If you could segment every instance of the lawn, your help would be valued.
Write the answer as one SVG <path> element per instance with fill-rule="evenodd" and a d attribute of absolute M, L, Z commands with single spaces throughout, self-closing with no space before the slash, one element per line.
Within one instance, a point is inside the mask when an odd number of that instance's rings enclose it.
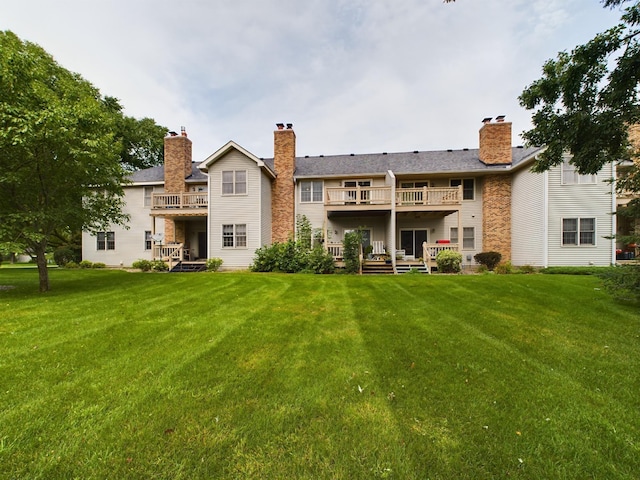
<path fill-rule="evenodd" d="M 126 478 L 131 479 L 259 478 L 272 479 L 493 479 L 633 479 L 640 473 L 640 319 L 637 306 L 615 303 L 592 276 L 539 275 L 327 276 L 234 273 L 148 274 L 103 270 L 51 270 L 52 292 L 38 294 L 37 271 L 0 267 L 0 479 Z"/>

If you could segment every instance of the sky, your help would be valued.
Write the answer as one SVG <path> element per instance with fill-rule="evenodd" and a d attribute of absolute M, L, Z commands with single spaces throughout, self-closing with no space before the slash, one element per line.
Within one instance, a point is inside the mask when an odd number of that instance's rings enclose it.
<path fill-rule="evenodd" d="M 524 88 L 540 77 L 543 62 L 584 42 L 618 22 L 621 12 L 602 8 L 601 0 L 460 0 L 445 5 L 442 0 L 24 0 L 3 0 L 0 10 L 0 30 L 10 30 L 23 39 L 41 45 L 62 66 L 81 75 L 105 94 L 119 99 L 126 114 L 138 118 L 148 117 L 176 132 L 184 125 L 193 143 L 194 162 L 204 160 L 231 139 L 258 157 L 273 157 L 273 132 L 276 123 L 294 123 L 298 156 L 477 148 L 481 119 L 501 115 L 513 123 L 513 145 L 523 144 L 519 134 L 531 127 L 531 113 L 520 106 L 517 98 Z"/>

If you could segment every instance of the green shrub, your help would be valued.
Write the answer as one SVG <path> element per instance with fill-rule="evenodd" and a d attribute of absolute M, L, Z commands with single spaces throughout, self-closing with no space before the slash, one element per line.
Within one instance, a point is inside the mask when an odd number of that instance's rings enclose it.
<path fill-rule="evenodd" d="M 140 259 L 135 261 L 134 261 L 132 265 L 132 268 L 139 269 L 145 272 L 151 271 L 152 267 L 152 262 L 148 260 L 144 259 Z"/>
<path fill-rule="evenodd" d="M 360 246 L 362 242 L 362 235 L 360 231 L 347 232 L 344 236 L 343 243 L 343 258 L 345 266 L 345 271 L 348 273 L 358 273 L 360 269 L 360 261 L 359 257 L 360 251 Z"/>
<path fill-rule="evenodd" d="M 90 261 L 87 260 L 83 260 L 79 263 L 79 267 L 84 269 L 91 268 L 93 267 L 93 263 Z"/>
<path fill-rule="evenodd" d="M 223 260 L 219 258 L 211 258 L 206 260 L 206 267 L 207 271 L 211 272 L 215 272 L 219 270 L 219 269 L 223 263 Z"/>
<path fill-rule="evenodd" d="M 439 273 L 460 273 L 461 269 L 462 261 L 462 255 L 458 252 L 451 250 L 443 250 L 438 253 L 436 257 L 436 261 Z"/>
<path fill-rule="evenodd" d="M 510 261 L 509 261 L 496 265 L 495 272 L 498 274 L 510 274 L 514 273 L 514 270 L 512 265 Z"/>
<path fill-rule="evenodd" d="M 79 265 L 74 261 L 70 261 L 65 264 L 64 263 L 64 268 L 71 269 L 75 269 L 79 268 Z"/>
<path fill-rule="evenodd" d="M 621 300 L 631 300 L 640 301 L 640 265 L 622 265 L 601 269 L 598 275 L 603 281 L 604 288 L 615 298 Z"/>
<path fill-rule="evenodd" d="M 58 266 L 64 266 L 66 267 L 68 263 L 73 262 L 75 263 L 76 259 L 73 250 L 66 246 L 57 248 L 54 252 L 54 260 Z"/>
<path fill-rule="evenodd" d="M 536 270 L 533 266 L 529 265 L 523 265 L 518 268 L 519 273 L 527 274 L 531 274 L 536 272 Z"/>
<path fill-rule="evenodd" d="M 250 270 L 256 272 L 270 272 L 277 271 L 278 267 L 279 249 L 280 243 L 276 242 L 269 246 L 263 246 L 256 250 L 255 252 L 253 261 L 250 267 Z"/>
<path fill-rule="evenodd" d="M 92 264 L 91 268 L 95 269 L 99 269 L 106 268 L 106 264 L 102 262 L 96 262 Z"/>
<path fill-rule="evenodd" d="M 154 271 L 161 272 L 168 271 L 168 266 L 164 261 L 160 260 L 154 260 L 150 262 L 151 264 L 151 269 Z"/>
<path fill-rule="evenodd" d="M 601 273 L 605 267 L 583 266 L 562 266 L 558 267 L 548 267 L 540 269 L 540 273 L 549 274 L 579 275 L 597 275 Z"/>
<path fill-rule="evenodd" d="M 494 251 L 490 251 L 486 252 L 482 252 L 474 255 L 474 260 L 481 265 L 486 266 L 489 271 L 493 271 L 500 262 L 502 258 L 501 253 Z"/>
<path fill-rule="evenodd" d="M 476 273 L 487 273 L 489 270 L 486 265 L 483 265 L 481 264 L 476 267 Z"/>
<path fill-rule="evenodd" d="M 335 269 L 333 256 L 320 245 L 316 245 L 309 254 L 307 260 L 307 270 L 308 270 L 316 274 L 325 274 L 334 273 Z"/>

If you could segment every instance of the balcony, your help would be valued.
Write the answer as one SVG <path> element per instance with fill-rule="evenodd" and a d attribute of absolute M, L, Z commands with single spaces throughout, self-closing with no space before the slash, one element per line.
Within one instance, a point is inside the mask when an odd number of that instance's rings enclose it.
<path fill-rule="evenodd" d="M 390 210 L 392 206 L 392 187 L 384 186 L 380 187 L 359 186 L 355 187 L 326 187 L 325 206 L 330 211 L 376 211 Z M 458 209 L 462 203 L 462 186 L 456 187 L 432 187 L 410 188 L 397 188 L 395 192 L 395 203 L 397 211 L 436 211 L 450 213 Z"/>
<path fill-rule="evenodd" d="M 170 193 L 152 194 L 151 203 L 152 215 L 173 216 L 207 216 L 208 196 L 207 192 L 182 192 L 180 193 Z"/>

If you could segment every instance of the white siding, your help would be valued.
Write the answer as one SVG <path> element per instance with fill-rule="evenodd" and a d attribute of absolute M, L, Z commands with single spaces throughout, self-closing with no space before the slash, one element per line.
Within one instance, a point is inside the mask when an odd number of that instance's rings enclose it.
<path fill-rule="evenodd" d="M 577 266 L 590 264 L 604 266 L 611 264 L 614 241 L 603 237 L 610 236 L 614 233 L 612 228 L 613 224 L 611 186 L 605 181 L 612 177 L 612 166 L 607 164 L 597 176 L 597 183 L 591 184 L 581 184 L 561 185 L 561 170 L 559 166 L 551 169 L 548 174 L 549 181 L 548 190 L 549 206 L 548 233 L 548 266 Z M 562 218 L 596 218 L 596 246 L 562 246 Z"/>
<path fill-rule="evenodd" d="M 270 245 L 272 241 L 272 208 L 271 204 L 272 200 L 272 180 L 265 174 L 261 174 L 261 187 L 260 191 L 261 199 L 261 246 L 266 245 Z"/>
<path fill-rule="evenodd" d="M 512 185 L 512 206 L 511 210 L 512 224 L 512 263 L 519 266 L 528 265 L 540 267 L 545 265 L 546 219 L 545 215 L 546 201 L 546 174 L 533 173 L 529 169 L 514 173 Z"/>
<path fill-rule="evenodd" d="M 324 198 L 326 198 L 326 189 L 327 185 L 332 186 L 336 186 L 335 184 L 325 181 L 323 185 L 323 201 L 319 202 L 301 202 L 301 181 L 299 180 L 296 184 L 295 189 L 296 215 L 305 215 L 310 222 L 313 229 L 324 229 Z M 312 181 L 323 181 L 320 179 L 315 179 Z M 308 179 L 304 179 L 304 181 L 308 181 Z"/>
<path fill-rule="evenodd" d="M 109 266 L 129 266 L 138 259 L 152 259 L 152 250 L 145 250 L 145 230 L 152 231 L 154 219 L 149 214 L 151 208 L 143 206 L 144 196 L 144 188 L 140 186 L 124 187 L 126 205 L 123 211 L 131 216 L 128 230 L 118 226 L 113 226 L 108 230 L 115 232 L 115 250 L 97 250 L 97 236 L 82 232 L 82 253 L 83 259 L 93 262 L 102 262 Z M 155 233 L 164 232 L 164 223 L 163 219 L 157 219 Z M 154 191 L 162 191 L 161 187 L 155 187 Z"/>
<path fill-rule="evenodd" d="M 260 168 L 255 162 L 236 150 L 232 150 L 209 167 L 209 186 L 210 190 L 209 201 L 209 258 L 215 257 L 223 258 L 223 268 L 246 268 L 251 264 L 255 250 L 262 246 L 263 236 L 261 229 L 261 215 L 263 211 L 261 202 L 262 186 L 262 173 Z M 245 170 L 247 174 L 247 193 L 243 195 L 222 195 L 222 171 Z M 223 224 L 246 224 L 247 234 L 247 246 L 242 248 L 222 248 L 222 228 Z"/>
<path fill-rule="evenodd" d="M 463 200 L 460 212 L 461 218 L 461 228 L 470 227 L 474 227 L 475 244 L 473 249 L 463 249 L 463 230 L 458 231 L 458 242 L 460 246 L 460 252 L 462 256 L 463 265 L 475 265 L 474 255 L 482 251 L 482 203 L 483 199 L 482 194 L 482 178 L 475 177 L 475 193 L 474 200 Z M 429 240 L 434 242 L 440 239 L 450 239 L 450 227 L 458 227 L 458 214 L 452 214 L 444 217 L 444 222 L 440 222 L 433 235 Z M 440 180 L 437 186 L 449 186 L 449 179 L 444 183 Z M 470 178 L 464 175 L 456 178 Z"/>

